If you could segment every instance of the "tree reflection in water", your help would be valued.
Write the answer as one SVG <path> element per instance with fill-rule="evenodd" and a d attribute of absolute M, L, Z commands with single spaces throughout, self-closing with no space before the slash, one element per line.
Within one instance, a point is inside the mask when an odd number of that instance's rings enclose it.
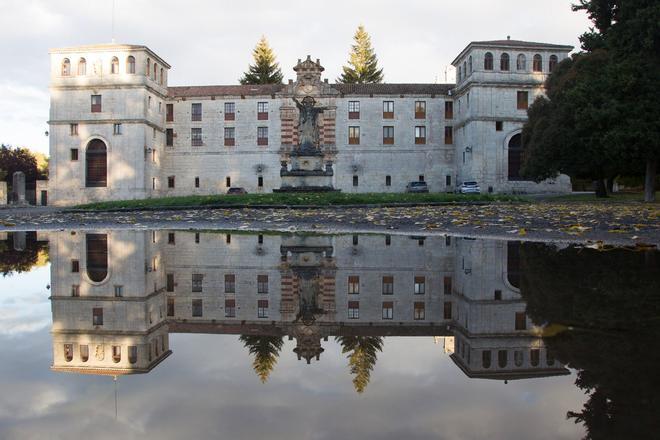
<path fill-rule="evenodd" d="M 259 377 L 262 383 L 266 382 L 275 366 L 284 342 L 282 337 L 274 336 L 265 336 L 241 335 L 239 339 L 254 357 L 253 364 L 254 371 Z"/>
<path fill-rule="evenodd" d="M 559 361 L 577 370 L 576 385 L 590 395 L 581 411 L 569 411 L 566 416 L 587 427 L 586 439 L 656 438 L 660 429 L 659 407 L 660 377 L 658 370 L 660 355 L 657 346 L 660 335 L 660 254 L 655 251 L 610 250 L 605 252 L 571 246 L 561 250 L 546 245 L 529 243 L 521 246 L 521 293 L 527 302 L 527 311 L 536 324 L 551 323 L 571 326 L 571 330 L 546 339 L 546 343 Z"/>
<path fill-rule="evenodd" d="M 371 373 L 377 361 L 377 353 L 382 351 L 383 341 L 383 337 L 365 336 L 338 336 L 334 339 L 342 346 L 342 354 L 348 354 L 349 365 L 351 374 L 354 375 L 353 382 L 355 390 L 359 393 L 363 393 L 367 386 L 370 380 Z"/>

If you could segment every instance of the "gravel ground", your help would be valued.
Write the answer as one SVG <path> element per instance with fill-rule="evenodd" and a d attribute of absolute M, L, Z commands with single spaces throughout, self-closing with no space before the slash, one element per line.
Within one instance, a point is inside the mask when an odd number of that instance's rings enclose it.
<path fill-rule="evenodd" d="M 434 235 L 439 234 L 541 241 L 576 242 L 600 241 L 611 244 L 630 244 L 637 242 L 660 245 L 660 205 L 636 203 L 574 203 L 541 202 L 537 203 L 497 203 L 486 205 L 459 205 L 380 208 L 260 209 L 195 209 L 170 211 L 94 212 L 68 212 L 51 208 L 0 209 L 0 230 L 119 229 L 144 229 L 161 228 L 184 229 L 228 229 L 284 231 L 309 231 L 333 233 L 374 233 Z"/>

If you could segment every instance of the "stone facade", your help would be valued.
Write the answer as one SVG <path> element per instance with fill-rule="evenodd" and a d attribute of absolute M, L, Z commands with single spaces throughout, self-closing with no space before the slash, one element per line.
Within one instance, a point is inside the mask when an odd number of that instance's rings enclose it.
<path fill-rule="evenodd" d="M 290 153 L 298 141 L 298 111 L 292 98 L 312 96 L 325 110 L 319 119 L 320 145 L 325 160 L 334 164 L 331 186 L 345 192 L 403 192 L 410 181 L 425 180 L 432 192 L 454 191 L 462 181 L 477 180 L 485 192 L 569 192 L 571 184 L 565 176 L 539 185 L 510 177 L 509 147 L 526 119 L 525 109 L 519 109 L 519 92 L 526 92 L 527 105 L 543 91 L 543 83 L 550 69 L 550 56 L 560 62 L 573 47 L 505 40 L 470 43 L 452 63 L 461 71 L 457 84 L 379 84 L 351 85 L 331 84 L 321 78 L 321 62 L 303 61 L 318 65 L 318 75 L 296 70 L 296 80 L 283 85 L 167 87 L 169 65 L 145 46 L 121 45 L 86 46 L 51 50 L 50 178 L 49 199 L 56 206 L 100 200 L 127 199 L 175 195 L 225 193 L 229 187 L 244 187 L 249 193 L 270 192 L 282 186 L 281 162 L 291 163 Z M 484 58 L 488 52 L 493 56 L 493 70 L 485 70 Z M 500 58 L 506 52 L 510 58 L 508 70 L 501 69 Z M 527 58 L 524 68 L 517 69 L 516 60 L 521 53 Z M 542 57 L 540 72 L 534 71 L 534 56 Z M 94 177 L 104 171 L 106 180 Z M 98 155 L 104 147 L 106 156 Z"/>
<path fill-rule="evenodd" d="M 525 305 L 515 284 L 516 267 L 511 267 L 507 243 L 446 237 L 368 236 L 262 236 L 206 232 L 158 231 L 100 231 L 92 233 L 49 232 L 52 281 L 54 370 L 99 374 L 123 374 L 147 372 L 170 354 L 168 334 L 182 332 L 261 335 L 297 338 L 296 354 L 308 361 L 321 354 L 325 339 L 337 335 L 446 337 L 455 342 L 450 356 L 469 376 L 505 379 L 562 374 L 568 372 L 548 355 L 538 330 L 525 315 Z M 484 352 L 491 352 L 492 363 L 484 363 Z"/>

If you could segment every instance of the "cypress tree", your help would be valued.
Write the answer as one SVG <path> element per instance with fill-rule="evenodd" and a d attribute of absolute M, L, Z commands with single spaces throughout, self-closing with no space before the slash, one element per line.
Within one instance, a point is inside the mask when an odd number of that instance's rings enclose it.
<path fill-rule="evenodd" d="M 249 66 L 248 71 L 244 73 L 242 78 L 238 81 L 244 85 L 251 84 L 281 84 L 283 75 L 278 63 L 276 61 L 276 57 L 265 36 L 262 36 L 253 51 L 254 64 Z"/>
<path fill-rule="evenodd" d="M 383 69 L 378 69 L 378 59 L 371 44 L 371 40 L 363 25 L 359 25 L 354 37 L 355 44 L 353 44 L 349 57 L 348 65 L 342 67 L 343 72 L 337 80 L 339 83 L 350 84 L 379 83 L 383 82 Z"/>

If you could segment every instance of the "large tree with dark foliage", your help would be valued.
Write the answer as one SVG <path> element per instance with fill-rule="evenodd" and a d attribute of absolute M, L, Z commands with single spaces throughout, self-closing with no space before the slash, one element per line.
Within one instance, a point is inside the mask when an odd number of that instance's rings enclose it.
<path fill-rule="evenodd" d="M 660 431 L 660 420 L 657 416 L 657 409 L 660 404 L 660 376 L 656 373 L 660 360 L 660 352 L 656 349 L 660 331 L 658 321 L 660 314 L 660 253 L 656 251 L 625 249 L 600 251 L 571 246 L 560 250 L 554 247 L 541 244 L 525 243 L 521 250 L 521 294 L 527 302 L 527 312 L 536 324 L 552 323 L 569 330 L 545 340 L 546 345 L 560 362 L 577 370 L 576 385 L 589 394 L 588 400 L 580 411 L 568 411 L 566 415 L 577 423 L 583 423 L 587 431 L 586 439 L 654 439 Z"/>
<path fill-rule="evenodd" d="M 343 72 L 337 81 L 340 83 L 350 84 L 379 83 L 383 82 L 383 69 L 378 67 L 378 59 L 371 44 L 371 40 L 363 25 L 359 25 L 354 37 L 355 44 L 352 45 L 351 51 L 349 57 L 348 65 L 342 67 Z"/>
<path fill-rule="evenodd" d="M 547 80 L 547 97 L 540 97 L 529 109 L 529 120 L 523 130 L 523 140 L 526 149 L 522 172 L 526 177 L 541 180 L 561 172 L 576 177 L 589 177 L 600 181 L 622 173 L 645 175 L 645 201 L 653 201 L 655 196 L 654 186 L 660 152 L 660 120 L 657 116 L 660 112 L 660 41 L 660 3 L 655 0 L 581 0 L 574 10 L 585 10 L 595 26 L 580 37 L 584 52 L 560 64 Z M 600 184 L 598 195 L 606 196 L 605 187 Z"/>
<path fill-rule="evenodd" d="M 26 182 L 33 183 L 38 179 L 46 178 L 46 172 L 43 170 L 39 170 L 36 156 L 29 149 L 20 147 L 14 147 L 3 144 L 0 148 L 0 169 L 6 174 L 4 178 L 10 186 L 12 183 L 13 173 L 17 171 L 21 171 L 25 174 Z"/>
<path fill-rule="evenodd" d="M 47 258 L 48 246 L 48 241 L 37 241 L 37 236 L 35 232 L 16 232 L 8 233 L 7 239 L 0 241 L 0 275 L 7 276 L 16 273 L 28 272 L 36 265 L 40 262 L 39 254 L 44 254 Z M 17 239 L 19 234 L 25 234 L 25 249 L 18 249 Z"/>
<path fill-rule="evenodd" d="M 242 85 L 250 84 L 281 84 L 283 75 L 278 62 L 277 64 L 275 54 L 265 37 L 266 36 L 262 36 L 253 51 L 254 64 L 249 66 L 248 71 L 244 73 L 243 77 L 239 80 Z"/>

